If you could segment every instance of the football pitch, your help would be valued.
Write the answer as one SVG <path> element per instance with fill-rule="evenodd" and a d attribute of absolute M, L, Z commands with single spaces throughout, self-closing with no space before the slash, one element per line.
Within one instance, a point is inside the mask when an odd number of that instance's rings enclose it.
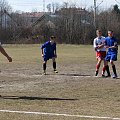
<path fill-rule="evenodd" d="M 0 54 L 0 96 L 1 94 L 0 101 L 0 120 L 120 120 L 120 79 L 105 78 L 99 77 L 94 77 L 95 68 L 96 62 L 95 56 L 95 52 L 92 45 L 67 45 L 61 44 L 57 45 L 57 56 L 58 54 L 57 63 L 57 68 L 58 72 L 57 74 L 53 73 L 52 62 L 51 60 L 48 61 L 47 66 L 47 75 L 42 75 L 42 61 L 40 45 L 7 45 L 3 46 L 9 55 L 13 58 L 13 62 L 9 63 L 5 57 Z M 118 60 L 119 61 L 115 62 L 117 70 L 118 76 L 120 76 L 120 58 L 118 53 Z M 101 77 L 101 67 L 99 75 Z M 111 65 L 110 70 L 112 74 Z"/>

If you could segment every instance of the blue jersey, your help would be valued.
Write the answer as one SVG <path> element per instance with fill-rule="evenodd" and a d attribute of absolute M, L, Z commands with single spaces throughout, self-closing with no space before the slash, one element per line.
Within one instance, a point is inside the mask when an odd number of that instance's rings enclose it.
<path fill-rule="evenodd" d="M 112 46 L 116 46 L 117 48 L 117 39 L 114 37 L 106 37 L 105 40 L 105 45 L 111 47 Z M 108 48 L 108 52 L 115 53 L 117 53 L 118 49 L 116 48 Z"/>
<path fill-rule="evenodd" d="M 51 44 L 51 42 L 49 41 L 45 42 L 41 47 L 41 49 L 43 49 L 44 54 L 44 58 L 45 60 L 49 60 L 51 58 L 55 57 L 56 45 L 56 43 L 55 42 Z"/>

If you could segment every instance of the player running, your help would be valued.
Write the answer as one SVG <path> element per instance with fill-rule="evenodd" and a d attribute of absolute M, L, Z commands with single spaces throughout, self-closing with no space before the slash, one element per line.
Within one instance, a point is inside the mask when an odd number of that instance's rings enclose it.
<path fill-rule="evenodd" d="M 112 30 L 109 30 L 108 33 L 108 37 L 106 37 L 105 42 L 106 48 L 108 48 L 107 54 L 105 59 L 106 61 L 106 65 L 108 66 L 108 63 L 109 61 L 112 67 L 113 73 L 114 73 L 112 77 L 113 78 L 117 78 L 117 74 L 116 69 L 114 62 L 115 61 L 117 61 L 117 57 L 118 49 L 117 40 L 114 36 L 114 34 Z M 106 70 L 109 71 L 109 67 L 107 67 L 106 66 Z"/>
<path fill-rule="evenodd" d="M 0 45 L 0 52 L 7 58 L 9 62 L 12 62 L 12 58 L 9 56 L 1 45 L 1 42 Z"/>
<path fill-rule="evenodd" d="M 56 44 L 55 39 L 56 37 L 55 36 L 51 36 L 49 41 L 45 42 L 41 47 L 42 51 L 43 63 L 43 72 L 44 70 L 43 74 L 46 75 L 46 65 L 48 60 L 51 59 L 52 59 L 53 63 L 53 65 L 54 73 L 58 73 L 58 71 L 56 69 L 56 60 L 57 56 L 56 49 Z"/>
<path fill-rule="evenodd" d="M 99 68 L 100 68 L 102 60 L 104 62 L 102 70 L 102 77 L 105 77 L 106 64 L 105 60 L 106 54 L 106 48 L 104 47 L 105 41 L 105 37 L 102 36 L 102 34 L 101 30 L 96 30 L 96 34 L 97 36 L 94 40 L 93 45 L 95 49 L 96 53 L 97 62 L 96 67 L 95 76 L 97 76 L 99 72 Z M 108 74 L 109 76 L 109 73 Z"/>
<path fill-rule="evenodd" d="M 0 45 L 0 52 L 7 58 L 9 62 L 12 62 L 12 58 L 9 56 L 1 45 L 1 42 Z M 1 98 L 1 94 L 0 96 Z"/>

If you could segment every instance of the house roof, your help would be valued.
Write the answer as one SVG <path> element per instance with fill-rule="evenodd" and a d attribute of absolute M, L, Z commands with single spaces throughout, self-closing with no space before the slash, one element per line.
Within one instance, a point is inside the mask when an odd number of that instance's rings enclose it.
<path fill-rule="evenodd" d="M 34 17 L 38 18 L 44 15 L 44 12 L 27 12 L 20 14 L 25 17 Z"/>
<path fill-rule="evenodd" d="M 33 26 L 34 26 L 43 21 L 47 23 L 48 24 L 52 24 L 52 26 L 55 19 L 57 16 L 58 15 L 52 15 L 45 13 L 47 14 L 44 14 L 35 21 L 32 25 Z"/>

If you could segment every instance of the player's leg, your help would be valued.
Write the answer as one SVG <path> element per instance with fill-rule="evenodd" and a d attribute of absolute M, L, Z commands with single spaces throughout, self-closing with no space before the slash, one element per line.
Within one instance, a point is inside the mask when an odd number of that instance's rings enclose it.
<path fill-rule="evenodd" d="M 106 55 L 106 51 L 102 51 L 104 52 L 101 52 L 101 57 L 103 62 L 102 73 L 102 77 L 105 77 L 106 63 L 105 59 Z"/>
<path fill-rule="evenodd" d="M 116 66 L 115 65 L 112 60 L 111 62 L 110 60 L 110 62 L 112 66 L 113 73 L 114 73 L 112 77 L 115 78 L 117 78 Z"/>
<path fill-rule="evenodd" d="M 46 75 L 46 67 L 47 61 L 44 61 L 43 64 L 43 74 Z"/>
<path fill-rule="evenodd" d="M 59 73 L 58 72 L 56 69 L 56 62 L 55 57 L 52 58 L 53 64 L 53 68 L 55 73 Z"/>
<path fill-rule="evenodd" d="M 114 73 L 112 77 L 115 78 L 117 78 L 116 65 L 115 67 L 114 61 L 118 60 L 117 59 L 117 54 L 113 54 L 112 56 L 111 54 L 111 58 L 110 62 L 112 66 L 113 73 Z"/>
<path fill-rule="evenodd" d="M 106 78 L 107 77 L 108 77 L 112 76 L 110 74 L 109 65 L 108 67 L 108 63 L 110 60 L 110 56 L 112 55 L 107 54 L 105 58 L 105 65 L 107 66 L 105 66 L 107 74 Z"/>
<path fill-rule="evenodd" d="M 107 76 L 105 77 L 111 77 L 110 70 L 109 71 L 108 61 L 106 61 L 106 64 L 105 69 L 107 73 Z"/>
<path fill-rule="evenodd" d="M 95 74 L 96 77 L 98 74 L 99 70 L 102 60 L 99 56 L 97 59 L 96 69 Z"/>
<path fill-rule="evenodd" d="M 106 68 L 105 61 L 103 59 L 104 62 L 102 70 L 102 77 L 105 77 L 105 72 Z"/>
<path fill-rule="evenodd" d="M 48 61 L 47 57 L 44 57 L 43 62 L 43 74 L 46 75 L 46 69 L 47 59 Z"/>

